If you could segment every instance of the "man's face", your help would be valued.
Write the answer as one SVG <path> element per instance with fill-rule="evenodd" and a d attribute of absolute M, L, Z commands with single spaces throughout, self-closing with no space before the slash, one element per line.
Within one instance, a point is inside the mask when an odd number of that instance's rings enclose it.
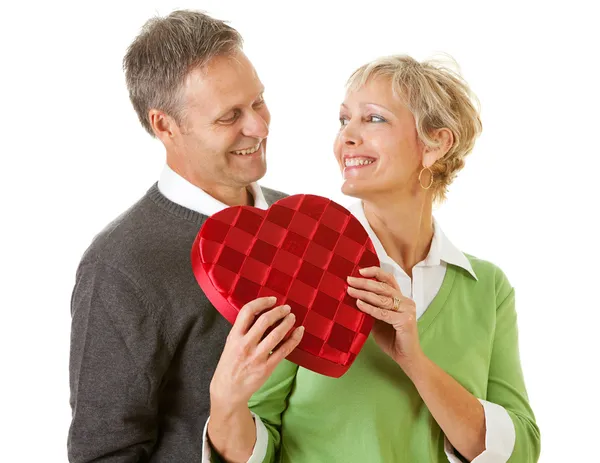
<path fill-rule="evenodd" d="M 205 67 L 192 70 L 185 80 L 183 90 L 183 116 L 180 128 L 173 138 L 174 148 L 168 155 L 170 164 L 193 183 L 209 191 L 223 187 L 243 188 L 263 177 L 266 172 L 266 141 L 270 120 L 270 114 L 263 98 L 264 88 L 248 58 L 240 51 L 232 55 L 215 57 Z"/>

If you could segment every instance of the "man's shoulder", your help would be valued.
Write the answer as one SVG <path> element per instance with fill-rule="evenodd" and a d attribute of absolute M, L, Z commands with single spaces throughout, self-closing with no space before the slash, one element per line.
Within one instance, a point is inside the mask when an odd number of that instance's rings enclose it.
<path fill-rule="evenodd" d="M 277 190 L 266 187 L 261 185 L 261 189 L 266 201 L 270 205 L 277 201 L 286 197 L 289 196 L 288 194 Z"/>
<path fill-rule="evenodd" d="M 84 253 L 81 261 L 81 265 L 94 262 L 101 262 L 109 266 L 124 270 L 134 271 L 159 260 L 168 260 L 159 258 L 161 254 L 172 254 L 173 249 L 181 250 L 182 244 L 187 245 L 188 241 L 192 240 L 197 232 L 199 225 L 171 214 L 156 205 L 150 197 L 146 194 L 102 229 L 92 240 L 90 245 Z"/>

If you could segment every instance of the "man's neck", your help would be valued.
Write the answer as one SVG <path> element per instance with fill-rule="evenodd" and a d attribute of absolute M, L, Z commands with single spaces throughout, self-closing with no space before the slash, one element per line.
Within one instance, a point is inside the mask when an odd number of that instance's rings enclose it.
<path fill-rule="evenodd" d="M 233 187 L 222 185 L 214 185 L 212 188 L 207 186 L 195 185 L 202 189 L 211 196 L 221 202 L 229 206 L 238 206 L 245 205 L 254 206 L 254 199 L 247 187 Z"/>
<path fill-rule="evenodd" d="M 249 185 L 243 186 L 235 186 L 217 183 L 203 181 L 195 176 L 190 174 L 177 166 L 167 162 L 169 168 L 193 185 L 201 189 L 209 195 L 227 206 L 254 205 L 254 199 L 249 189 Z"/>

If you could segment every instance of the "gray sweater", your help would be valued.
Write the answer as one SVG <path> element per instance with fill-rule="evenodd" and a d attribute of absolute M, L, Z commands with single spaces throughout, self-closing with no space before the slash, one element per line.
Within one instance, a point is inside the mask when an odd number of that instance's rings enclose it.
<path fill-rule="evenodd" d="M 68 453 L 70 462 L 201 462 L 203 428 L 209 413 L 209 385 L 231 326 L 210 303 L 197 284 L 191 268 L 190 253 L 193 242 L 206 216 L 175 204 L 162 195 L 155 184 L 137 203 L 106 227 L 95 239 L 84 255 L 77 271 L 71 304 L 72 320 L 70 366 L 72 421 L 68 437 Z M 270 204 L 286 195 L 263 187 L 266 200 Z"/>

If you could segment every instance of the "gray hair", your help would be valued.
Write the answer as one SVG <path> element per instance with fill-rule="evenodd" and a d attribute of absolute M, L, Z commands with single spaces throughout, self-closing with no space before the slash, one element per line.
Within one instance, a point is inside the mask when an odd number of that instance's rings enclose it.
<path fill-rule="evenodd" d="M 183 110 L 181 98 L 181 91 L 185 78 L 192 69 L 204 66 L 213 58 L 217 56 L 232 54 L 237 50 L 241 49 L 243 41 L 239 32 L 224 22 L 213 18 L 199 11 L 178 10 L 165 17 L 156 17 L 147 21 L 139 34 L 129 47 L 123 61 L 123 67 L 130 99 L 142 125 L 150 135 L 154 135 L 148 116 L 150 109 L 158 109 L 173 117 L 179 125 L 183 117 Z"/>

